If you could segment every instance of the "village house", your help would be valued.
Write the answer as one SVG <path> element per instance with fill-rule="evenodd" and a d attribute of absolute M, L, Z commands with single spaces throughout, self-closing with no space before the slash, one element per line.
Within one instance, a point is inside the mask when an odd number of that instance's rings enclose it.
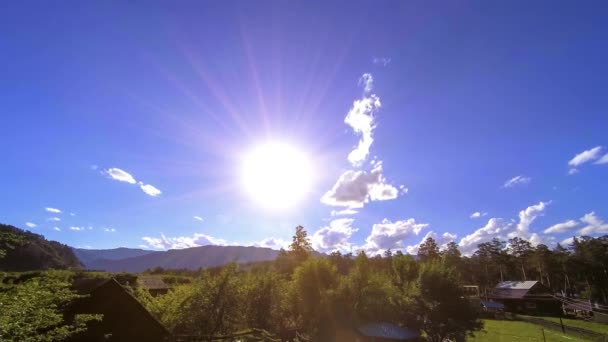
<path fill-rule="evenodd" d="M 498 284 L 488 296 L 491 301 L 502 303 L 505 311 L 509 312 L 536 315 L 560 315 L 562 310 L 560 301 L 555 298 L 550 289 L 545 286 L 538 281 L 505 281 Z"/>
<path fill-rule="evenodd" d="M 90 323 L 87 330 L 83 333 L 69 339 L 69 341 L 139 341 L 160 342 L 171 341 L 171 333 L 154 317 L 122 286 L 115 279 L 93 278 L 75 280 L 71 288 L 84 297 L 78 299 L 67 309 L 66 320 L 71 321 L 78 314 L 103 314 L 102 321 Z"/>

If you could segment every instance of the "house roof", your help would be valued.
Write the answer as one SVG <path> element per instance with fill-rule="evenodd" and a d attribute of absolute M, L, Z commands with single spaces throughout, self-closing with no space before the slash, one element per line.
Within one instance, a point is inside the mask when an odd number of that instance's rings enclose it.
<path fill-rule="evenodd" d="M 140 275 L 137 279 L 137 285 L 142 288 L 144 288 L 150 290 L 164 289 L 168 289 L 169 287 L 162 279 L 160 276 L 152 275 L 146 276 Z"/>
<path fill-rule="evenodd" d="M 499 289 L 524 290 L 529 290 L 535 285 L 539 282 L 537 281 L 505 281 L 500 283 L 494 288 Z"/>
<path fill-rule="evenodd" d="M 365 336 L 369 337 L 389 339 L 398 340 L 406 340 L 419 337 L 420 336 L 417 332 L 406 329 L 390 323 L 370 323 L 365 325 L 358 327 L 358 331 Z"/>

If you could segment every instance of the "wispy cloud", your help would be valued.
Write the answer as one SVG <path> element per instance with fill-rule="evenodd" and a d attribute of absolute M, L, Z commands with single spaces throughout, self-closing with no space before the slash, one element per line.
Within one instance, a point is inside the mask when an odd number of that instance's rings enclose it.
<path fill-rule="evenodd" d="M 526 177 L 522 175 L 518 175 L 508 180 L 504 183 L 502 187 L 505 188 L 511 188 L 518 185 L 522 185 L 527 184 L 531 181 L 531 177 Z"/>
<path fill-rule="evenodd" d="M 103 173 L 107 175 L 112 179 L 119 181 L 124 182 L 131 184 L 137 184 L 142 191 L 148 195 L 154 197 L 158 196 L 162 194 L 161 190 L 150 184 L 146 184 L 141 181 L 137 182 L 135 178 L 129 173 L 121 169 L 117 168 L 111 168 L 103 171 Z"/>
<path fill-rule="evenodd" d="M 569 231 L 578 226 L 578 222 L 574 220 L 567 220 L 569 221 L 562 222 L 549 227 L 544 230 L 545 235 L 546 234 L 554 234 L 563 233 Z"/>
<path fill-rule="evenodd" d="M 104 228 L 104 232 L 115 232 L 116 230 L 117 229 L 111 228 Z"/>
<path fill-rule="evenodd" d="M 391 58 L 385 57 L 374 57 L 372 60 L 373 64 L 377 65 L 388 66 L 391 62 Z"/>
<path fill-rule="evenodd" d="M 105 174 L 109 176 L 111 178 L 118 181 L 125 182 L 131 184 L 136 184 L 136 181 L 132 175 L 125 171 L 121 169 L 117 168 L 112 168 L 105 170 Z"/>
<path fill-rule="evenodd" d="M 203 221 L 203 218 L 199 216 L 193 216 L 194 219 L 198 221 Z"/>
<path fill-rule="evenodd" d="M 162 193 L 160 190 L 153 186 L 149 184 L 144 184 L 143 182 L 139 182 L 140 189 L 145 193 L 150 196 L 155 197 L 161 194 Z"/>
<path fill-rule="evenodd" d="M 340 210 L 332 210 L 331 212 L 331 216 L 351 215 L 357 214 L 358 212 L 357 210 L 346 208 L 348 209 Z"/>
<path fill-rule="evenodd" d="M 85 227 L 74 226 L 70 226 L 69 229 L 75 231 L 84 231 L 85 229 Z"/>
<path fill-rule="evenodd" d="M 600 156 L 602 148 L 600 145 L 595 147 L 581 152 L 576 155 L 567 163 L 570 168 L 568 174 L 572 175 L 578 172 L 577 168 L 581 165 L 597 159 Z M 608 157 L 606 161 L 608 163 Z"/>
<path fill-rule="evenodd" d="M 586 225 L 581 229 L 580 228 L 579 233 L 584 236 L 591 236 L 600 235 L 608 233 L 608 223 L 606 223 L 595 214 L 595 212 L 591 212 L 586 214 L 579 220 Z"/>
<path fill-rule="evenodd" d="M 606 153 L 606 154 L 596 161 L 595 164 L 608 164 L 608 153 Z"/>
<path fill-rule="evenodd" d="M 57 222 L 62 220 L 58 217 L 51 217 L 46 220 L 48 221 L 53 221 Z"/>
<path fill-rule="evenodd" d="M 389 200 L 397 198 L 401 191 L 395 187 L 387 183 L 385 178 L 382 174 L 382 162 L 377 162 L 371 172 L 349 170 L 343 173 L 333 187 L 322 196 L 321 202 L 331 206 L 340 206 L 352 209 L 357 208 L 362 208 L 364 204 L 370 201 L 380 201 Z M 403 189 L 400 193 L 405 193 L 408 189 Z"/>
<path fill-rule="evenodd" d="M 364 87 L 364 93 L 368 93 L 372 91 L 373 87 L 373 81 L 374 83 L 373 76 L 369 73 L 365 73 L 360 77 L 359 81 L 359 85 Z"/>
<path fill-rule="evenodd" d="M 479 218 L 487 215 L 487 212 L 481 212 L 477 211 L 479 212 L 475 212 L 470 215 L 470 218 Z"/>
<path fill-rule="evenodd" d="M 37 224 L 30 222 L 26 222 L 25 225 L 30 228 L 34 228 L 37 227 Z"/>
<path fill-rule="evenodd" d="M 46 207 L 45 209 L 47 212 L 54 213 L 61 213 L 63 212 L 59 209 L 50 207 Z"/>
<path fill-rule="evenodd" d="M 60 228 L 55 226 L 55 227 L 52 228 L 56 231 L 61 231 L 61 229 Z"/>

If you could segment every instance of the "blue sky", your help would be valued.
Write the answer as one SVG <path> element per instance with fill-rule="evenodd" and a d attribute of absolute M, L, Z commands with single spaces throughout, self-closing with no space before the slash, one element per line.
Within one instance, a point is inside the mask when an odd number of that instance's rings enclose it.
<path fill-rule="evenodd" d="M 388 248 L 414 252 L 425 236 L 435 236 L 441 244 L 454 239 L 466 253 L 490 238 L 519 236 L 551 245 L 578 234 L 597 236 L 608 232 L 608 97 L 606 83 L 608 52 L 606 45 L 608 5 L 603 1 L 469 2 L 390 1 L 334 2 L 233 2 L 127 3 L 116 1 L 43 3 L 25 2 L 0 4 L 0 127 L 2 131 L 0 179 L 0 221 L 25 228 L 72 246 L 106 248 L 122 246 L 164 249 L 209 244 L 254 244 L 277 248 L 290 238 L 296 225 L 305 225 L 319 250 L 366 250 L 375 254 Z M 312 171 L 305 191 L 297 204 L 283 209 L 269 208 L 243 184 L 243 162 L 249 152 L 268 140 L 291 146 L 306 156 Z M 304 184 L 297 176 L 279 175 L 294 184 Z"/>

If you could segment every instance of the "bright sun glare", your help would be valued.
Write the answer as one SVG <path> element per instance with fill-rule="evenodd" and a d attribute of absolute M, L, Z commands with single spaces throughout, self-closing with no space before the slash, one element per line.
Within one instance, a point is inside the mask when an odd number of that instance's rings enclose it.
<path fill-rule="evenodd" d="M 283 209 L 295 206 L 308 191 L 312 181 L 312 174 L 311 165 L 306 155 L 297 149 L 287 144 L 274 142 L 260 145 L 256 147 L 246 156 L 243 166 L 243 180 L 245 188 L 254 201 L 260 205 L 272 209 Z"/>

